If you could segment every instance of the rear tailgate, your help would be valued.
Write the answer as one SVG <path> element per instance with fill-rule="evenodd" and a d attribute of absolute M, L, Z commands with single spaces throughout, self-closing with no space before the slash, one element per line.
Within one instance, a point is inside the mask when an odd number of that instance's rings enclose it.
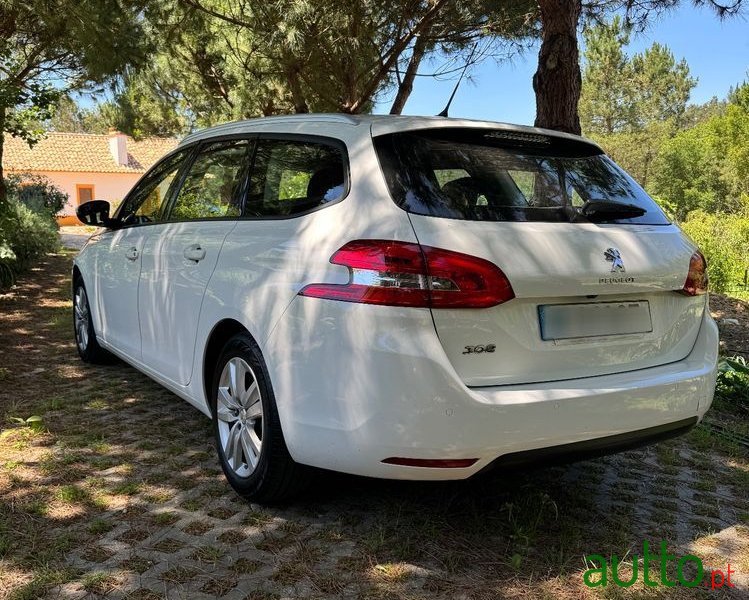
<path fill-rule="evenodd" d="M 435 327 L 449 359 L 464 382 L 471 387 L 547 381 L 607 374 L 650 367 L 684 359 L 694 345 L 705 304 L 705 296 L 688 297 L 675 292 L 683 287 L 694 248 L 675 226 L 596 225 L 587 223 L 497 223 L 454 221 L 411 214 L 414 229 L 421 244 L 454 250 L 488 259 L 502 268 L 512 285 L 517 298 L 489 309 L 433 309 Z M 586 329 L 585 318 L 594 319 L 596 309 L 586 311 L 586 304 L 604 304 L 612 313 L 610 329 Z M 621 332 L 616 312 L 631 310 L 634 303 L 640 306 L 640 316 Z M 612 263 L 605 259 L 605 250 L 617 247 L 626 271 L 611 273 Z M 572 313 L 582 316 L 582 322 L 565 329 L 557 321 Z M 558 319 L 543 334 L 542 317 Z M 649 312 L 650 325 L 641 323 L 643 311 Z M 564 306 L 565 312 L 549 308 Z"/>
<path fill-rule="evenodd" d="M 442 127 L 427 130 L 375 133 L 374 143 L 393 201 L 407 211 L 420 244 L 483 258 L 497 265 L 508 278 L 516 297 L 490 308 L 432 308 L 434 324 L 445 351 L 463 381 L 471 387 L 561 380 L 636 370 L 677 361 L 687 356 L 696 341 L 706 297 L 681 295 L 695 247 L 665 215 L 652 199 L 596 146 L 580 138 L 525 128 L 512 131 L 503 128 Z"/>

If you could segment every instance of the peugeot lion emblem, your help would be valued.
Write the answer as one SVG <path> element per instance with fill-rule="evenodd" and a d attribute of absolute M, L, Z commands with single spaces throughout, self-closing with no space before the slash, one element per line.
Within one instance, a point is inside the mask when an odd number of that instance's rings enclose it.
<path fill-rule="evenodd" d="M 604 253 L 605 258 L 607 261 L 612 262 L 611 272 L 625 272 L 625 269 L 619 250 L 615 248 L 607 248 Z"/>

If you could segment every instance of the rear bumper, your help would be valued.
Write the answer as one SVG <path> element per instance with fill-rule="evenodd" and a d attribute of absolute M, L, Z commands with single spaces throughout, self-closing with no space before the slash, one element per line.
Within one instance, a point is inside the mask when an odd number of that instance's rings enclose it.
<path fill-rule="evenodd" d="M 435 334 L 428 311 L 350 304 L 301 298 L 294 301 L 269 341 L 266 351 L 284 433 L 292 457 L 300 463 L 366 476 L 400 479 L 438 480 L 467 478 L 491 465 L 541 458 L 568 453 L 573 460 L 581 449 L 601 453 L 623 449 L 627 442 L 649 443 L 666 431 L 677 435 L 701 419 L 712 401 L 717 367 L 718 330 L 706 311 L 694 349 L 684 360 L 663 366 L 618 374 L 536 384 L 467 388 L 453 370 Z M 473 466 L 457 468 L 426 468 L 385 464 L 381 461 L 393 457 L 428 459 L 477 459 Z"/>
<path fill-rule="evenodd" d="M 484 470 L 493 469 L 515 469 L 520 467 L 542 465 L 561 464 L 603 456 L 648 445 L 680 436 L 691 430 L 698 422 L 698 418 L 694 416 L 683 420 L 645 429 L 604 437 L 555 446 L 509 453 L 501 456 L 487 466 Z"/>

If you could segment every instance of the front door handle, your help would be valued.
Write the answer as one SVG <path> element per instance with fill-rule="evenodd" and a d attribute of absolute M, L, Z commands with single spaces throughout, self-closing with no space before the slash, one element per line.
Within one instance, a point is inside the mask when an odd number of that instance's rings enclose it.
<path fill-rule="evenodd" d="M 137 260 L 137 259 L 139 255 L 138 249 L 135 247 L 131 247 L 131 248 L 127 250 L 125 255 L 128 260 L 133 261 Z"/>
<path fill-rule="evenodd" d="M 198 262 L 205 258 L 206 252 L 204 248 L 199 244 L 192 244 L 184 249 L 183 256 L 187 259 L 196 262 Z"/>

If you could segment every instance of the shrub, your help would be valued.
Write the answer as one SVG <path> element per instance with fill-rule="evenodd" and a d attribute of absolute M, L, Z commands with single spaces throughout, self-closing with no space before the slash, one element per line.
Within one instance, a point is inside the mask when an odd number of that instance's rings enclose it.
<path fill-rule="evenodd" d="M 27 206 L 16 201 L 10 201 L 0 217 L 0 287 L 6 287 L 12 284 L 19 273 L 31 266 L 38 257 L 57 248 L 59 244 L 59 240 L 56 225 L 49 214 L 41 214 L 33 212 Z"/>
<path fill-rule="evenodd" d="M 44 214 L 53 217 L 62 210 L 68 200 L 68 195 L 50 182 L 46 177 L 33 174 L 14 174 L 6 178 L 6 184 L 9 198 L 26 206 L 35 213 Z"/>
<path fill-rule="evenodd" d="M 709 214 L 701 210 L 691 211 L 682 226 L 683 230 L 696 242 L 707 259 L 711 290 L 719 292 L 725 292 L 742 282 L 745 269 L 749 268 L 749 218 L 725 214 Z"/>
<path fill-rule="evenodd" d="M 723 357 L 719 363 L 718 375 L 716 385 L 716 398 L 725 402 L 739 406 L 745 411 L 749 410 L 749 365 L 744 357 L 738 356 L 731 357 L 733 358 Z"/>

